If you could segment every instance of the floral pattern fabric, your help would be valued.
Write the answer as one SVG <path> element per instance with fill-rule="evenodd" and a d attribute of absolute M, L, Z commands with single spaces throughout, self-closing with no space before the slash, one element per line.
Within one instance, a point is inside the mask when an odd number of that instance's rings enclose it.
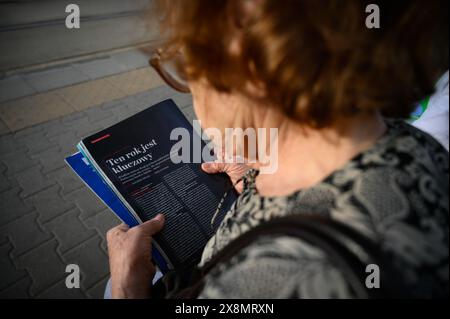
<path fill-rule="evenodd" d="M 254 183 L 258 171 L 250 170 L 244 178 L 244 190 L 225 217 L 217 231 L 205 247 L 200 265 L 206 262 L 231 241 L 255 226 L 278 216 L 306 213 L 320 214 L 346 224 L 376 242 L 383 251 L 391 257 L 393 265 L 404 275 L 404 279 L 418 289 L 412 293 L 418 297 L 431 297 L 448 293 L 449 265 L 449 188 L 448 153 L 442 146 L 427 134 L 402 121 L 386 120 L 388 131 L 372 148 L 360 154 L 315 186 L 283 197 L 266 197 L 259 195 Z M 343 274 L 320 249 L 295 238 L 284 236 L 266 236 L 257 240 L 239 253 L 227 263 L 216 266 L 207 277 L 206 284 L 200 296 L 204 298 L 346 298 L 353 297 Z"/>

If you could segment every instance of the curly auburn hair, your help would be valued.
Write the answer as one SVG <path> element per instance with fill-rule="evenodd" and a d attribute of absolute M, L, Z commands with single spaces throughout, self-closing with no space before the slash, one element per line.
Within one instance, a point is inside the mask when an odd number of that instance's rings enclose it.
<path fill-rule="evenodd" d="M 167 31 L 164 49 L 168 57 L 181 49 L 184 57 L 184 64 L 179 66 L 189 79 L 204 78 L 218 90 L 246 93 L 245 89 L 251 83 L 264 88 L 265 97 L 290 117 L 301 123 L 317 128 L 329 126 L 339 119 L 359 113 L 377 110 L 387 117 L 405 118 L 409 116 L 415 103 L 433 92 L 436 79 L 448 66 L 448 0 L 422 1 L 300 0 L 159 0 L 163 29 Z M 366 28 L 366 6 L 370 3 L 377 3 L 380 9 L 381 28 L 377 29 Z M 238 51 L 232 49 L 232 43 L 238 39 Z M 249 3 L 254 5 L 249 9 L 244 9 Z"/>

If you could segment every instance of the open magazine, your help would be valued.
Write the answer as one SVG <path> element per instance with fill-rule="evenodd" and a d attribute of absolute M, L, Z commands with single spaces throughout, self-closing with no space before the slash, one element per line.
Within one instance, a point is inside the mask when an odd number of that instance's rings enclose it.
<path fill-rule="evenodd" d="M 165 214 L 165 225 L 162 231 L 154 237 L 153 259 L 163 273 L 170 269 L 179 268 L 198 262 L 202 251 L 208 240 L 212 236 L 236 197 L 229 178 L 222 174 L 210 175 L 202 171 L 199 162 L 194 162 L 192 147 L 199 140 L 202 148 L 207 147 L 206 142 L 202 140 L 172 100 L 165 100 L 135 115 L 84 139 L 77 145 L 79 152 L 67 158 L 66 162 L 97 196 L 125 223 L 132 227 L 148 220 L 160 213 Z M 174 161 L 172 155 L 190 149 L 189 161 Z M 187 145 L 185 140 L 183 146 L 176 137 L 181 135 L 172 132 L 189 132 Z M 217 213 L 218 204 L 228 190 L 225 200 Z"/>

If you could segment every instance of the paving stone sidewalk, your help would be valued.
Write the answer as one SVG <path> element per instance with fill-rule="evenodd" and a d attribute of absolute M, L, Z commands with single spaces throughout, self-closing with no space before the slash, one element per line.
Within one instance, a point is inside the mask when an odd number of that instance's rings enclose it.
<path fill-rule="evenodd" d="M 0 75 L 0 135 L 16 131 L 83 110 L 114 100 L 140 93 L 164 84 L 159 76 L 148 66 L 149 53 L 152 49 L 147 46 L 140 49 L 135 48 L 113 53 L 105 53 L 99 56 L 85 58 L 76 62 L 62 62 L 57 65 L 36 66 L 34 70 L 20 70 L 11 75 Z"/>
<path fill-rule="evenodd" d="M 176 93 L 164 85 L 156 88 L 91 107 L 61 117 L 11 133 L 7 131 L 0 136 L 0 298 L 101 298 L 109 275 L 105 237 L 106 231 L 118 223 L 118 219 L 82 183 L 64 163 L 64 158 L 76 151 L 75 146 L 83 137 L 109 126 L 166 98 L 173 98 L 189 120 L 194 118 L 191 96 Z M 67 289 L 65 285 L 65 266 L 71 263 L 79 264 L 81 271 L 81 289 Z"/>

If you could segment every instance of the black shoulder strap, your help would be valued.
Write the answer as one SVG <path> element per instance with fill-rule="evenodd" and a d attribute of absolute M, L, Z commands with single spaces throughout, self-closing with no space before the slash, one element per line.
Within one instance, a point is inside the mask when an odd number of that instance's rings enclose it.
<path fill-rule="evenodd" d="M 296 214 L 285 217 L 275 218 L 252 229 L 238 237 L 225 247 L 201 268 L 190 271 L 190 279 L 185 282 L 184 289 L 177 289 L 165 297 L 186 298 L 196 298 L 204 287 L 204 278 L 213 268 L 219 264 L 228 262 L 231 258 L 258 239 L 264 236 L 291 236 L 302 240 L 322 250 L 333 264 L 337 266 L 344 275 L 351 290 L 356 298 L 374 298 L 409 297 L 410 291 L 402 280 L 403 276 L 395 269 L 387 256 L 382 252 L 377 244 L 350 227 L 332 219 L 309 214 Z M 374 265 L 379 271 L 380 288 L 368 288 L 365 281 L 369 275 L 366 270 L 369 265 Z"/>

